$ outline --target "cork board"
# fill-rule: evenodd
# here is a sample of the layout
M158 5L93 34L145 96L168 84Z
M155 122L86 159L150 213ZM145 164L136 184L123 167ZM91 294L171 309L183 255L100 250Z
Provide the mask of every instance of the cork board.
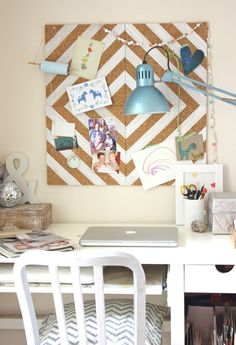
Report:
M101 58L97 76L105 76L111 95L112 105L83 113L76 116L71 112L66 88L86 81L86 79L70 75L65 76L49 74L45 74L46 102L47 152L47 180L49 185L141 185L140 181L130 155L148 145L157 144L168 138L173 138L177 136L177 100L178 86L171 83L167 85L160 84L159 88L168 99L170 106L170 112L159 115L154 114L133 116L125 116L123 110L125 101L131 90L135 88L135 68L141 62L148 48L136 43L154 44L168 41L168 48L174 52L180 59L180 46L187 44L193 53L196 49L201 49L205 56L201 64L187 76L196 80L207 82L207 48L208 28L207 23L203 23L193 32L185 37L179 38L184 34L188 33L195 27L196 23L152 23L148 24L79 24L45 25L45 60L66 63L70 63L74 47L79 36L97 40L104 42L104 50ZM88 120L101 118L114 119L116 130L116 139L117 149L120 153L120 174L95 173L92 168L92 157L89 143ZM181 110L179 118L183 135L193 132L202 133L206 148L206 127L207 97L186 89L181 88ZM52 133L52 124L56 121L63 121L69 123L74 123L79 147L76 153L80 160L80 166L75 169L68 167L67 160L70 150L62 151L56 151ZM163 50L158 49L146 59L154 68L155 78L159 79L167 68L165 56ZM121 41L118 37L134 42L128 45ZM171 68L175 70L176 61L171 60Z

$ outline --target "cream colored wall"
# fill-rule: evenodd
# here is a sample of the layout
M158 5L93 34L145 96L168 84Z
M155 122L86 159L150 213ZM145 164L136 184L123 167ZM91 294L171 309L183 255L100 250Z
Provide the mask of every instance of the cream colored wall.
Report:
M166 222L175 222L174 187L159 187L149 191L143 191L142 187L58 186L48 186L46 182L46 154L44 104L45 100L44 75L35 67L27 64L27 61L34 59L37 50L44 33L44 24L58 23L157 22L190 21L209 21L212 38L212 64L213 80L215 85L236 92L235 80L236 56L236 22L235 18L236 0L200 0L196 1L188 0L144 0L121 0L117 1L109 0L90 1L70 0L0 0L0 39L1 49L0 58L1 111L0 160L4 161L8 154L15 151L23 152L30 158L30 168L25 176L27 180L34 179L38 180L37 194L42 202L51 202L53 206L53 215L54 221L63 222ZM224 164L224 183L226 191L236 191L236 181L235 177L236 165L234 158L236 154L234 139L236 132L236 108L216 101L215 110L219 162ZM43 59L43 48L39 55L39 59Z

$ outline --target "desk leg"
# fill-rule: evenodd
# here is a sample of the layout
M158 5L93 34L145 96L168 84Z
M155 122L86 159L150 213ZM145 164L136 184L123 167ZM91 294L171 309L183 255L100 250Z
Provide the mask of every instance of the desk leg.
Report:
M184 307L184 265L178 264L171 264L169 269L168 286L167 285L168 293L168 304L171 309L171 345L184 345L185 341L185 330Z

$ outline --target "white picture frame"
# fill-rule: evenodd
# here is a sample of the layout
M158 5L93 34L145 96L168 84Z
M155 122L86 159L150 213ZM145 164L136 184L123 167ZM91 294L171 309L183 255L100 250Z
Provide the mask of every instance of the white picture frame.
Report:
M198 165L177 165L176 168L175 198L176 220L176 225L184 225L184 198L181 192L181 186L184 185L195 184L199 188L204 185L207 190L205 197L205 203L207 203L209 192L223 192L223 165L219 164L200 164Z

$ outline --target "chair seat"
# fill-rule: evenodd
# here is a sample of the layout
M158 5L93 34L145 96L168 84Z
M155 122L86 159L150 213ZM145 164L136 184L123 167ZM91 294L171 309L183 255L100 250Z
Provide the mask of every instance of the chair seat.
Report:
M134 344L133 329L133 301L125 299L113 299L105 301L106 319L107 345L129 345ZM167 312L167 308L153 304L147 302L146 307L145 345L161 345L161 329L164 318ZM41 345L61 345L56 318L56 314L50 314L44 319L40 328L40 333ZM84 305L85 306L86 324L86 328L88 335L88 345L94 345L98 344L97 339L96 310L94 301L86 301ZM65 304L65 314L67 326L68 338L71 345L80 345L79 340L78 331L76 325L76 321L74 303Z

